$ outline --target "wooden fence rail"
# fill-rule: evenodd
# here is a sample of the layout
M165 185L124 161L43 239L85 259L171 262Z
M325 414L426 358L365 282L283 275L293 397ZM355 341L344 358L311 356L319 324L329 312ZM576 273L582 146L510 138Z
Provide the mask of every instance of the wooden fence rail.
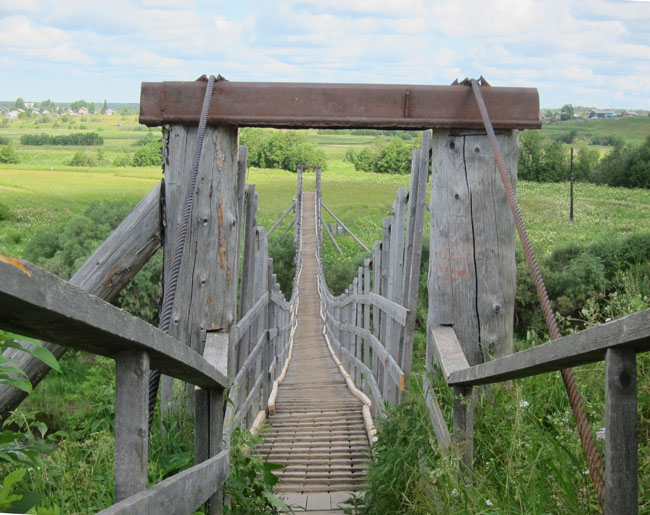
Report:
M432 328L432 349L446 383L454 388L453 441L459 448L464 462L471 467L473 428L465 400L471 387L541 374L598 361L605 361L605 398L606 406L605 447L605 478L606 492L604 513L609 514L638 513L638 476L636 370L636 353L650 351L650 310L646 310L544 344L481 364L470 366L452 327ZM433 420L440 445L446 447L450 445L449 433L442 416L433 415ZM435 372L432 362L427 364L429 373ZM431 386L427 383L427 396L432 395Z
M115 504L109 513L154 513L148 509L155 504L150 502L153 496L158 504L162 498L171 498L188 475L195 475L187 470L161 483L153 490L147 490L148 416L148 380L150 367L154 367L169 375L179 378L203 388L218 397L228 385L228 379L207 359L162 331L53 275L27 262L7 258L0 260L0 328L31 337L44 339L65 347L88 351L114 359L116 363L115 444ZM227 452L222 452L209 463L197 465L204 473L204 496L178 499L172 505L182 506L176 513L195 509L217 492L225 480L229 457ZM142 491L144 496L142 501L133 498Z
M174 125L165 134L165 188L157 186L94 253L70 283L30 263L0 255L0 329L52 342L48 345L60 356L66 348L74 348L110 357L116 361L115 436L115 504L104 513L190 513L210 499L209 513L221 512L221 488L229 472L228 430L238 425L257 427L263 420L273 387L289 359L298 303L297 286L301 255L297 253L293 297L287 302L274 275L264 228L256 226L257 200L253 184L245 192L246 148L237 151L232 129L208 128L204 149L210 155L218 153L228 158L215 161L207 158L200 168L198 181L214 185L199 191L193 211L189 239L174 307L174 321L169 334L113 306L101 298L113 298L162 243L161 228L166 228L164 251L166 262L181 206L180 195L187 168L185 149L193 146L195 131ZM196 466L147 489L149 372L153 369L194 386ZM300 245L302 195L300 176L297 195L289 210L296 209L295 242ZM240 316L237 324L227 322L233 318L238 284L240 291ZM219 190L229 203L213 208ZM232 401L224 413L226 389ZM35 383L46 373L38 371L31 378ZM241 257L238 249L243 238L244 243ZM219 166L227 172L219 174Z

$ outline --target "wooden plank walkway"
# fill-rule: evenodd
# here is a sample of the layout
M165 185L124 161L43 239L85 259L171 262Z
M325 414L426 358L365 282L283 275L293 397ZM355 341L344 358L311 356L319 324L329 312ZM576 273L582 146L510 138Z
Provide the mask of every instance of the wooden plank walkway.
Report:
M266 461L283 464L286 468L279 472L280 481L275 488L293 504L296 500L303 508L307 503L307 511L318 510L329 511L345 496L343 492L358 491L365 486L369 447L362 414L362 403L348 391L345 381L334 362L323 337L323 323L319 313L320 298L318 293L314 201L314 193L304 193L302 216L302 270L299 287L300 304L292 359L286 377L279 387L275 414L268 419L272 429L264 435L264 444L260 450Z

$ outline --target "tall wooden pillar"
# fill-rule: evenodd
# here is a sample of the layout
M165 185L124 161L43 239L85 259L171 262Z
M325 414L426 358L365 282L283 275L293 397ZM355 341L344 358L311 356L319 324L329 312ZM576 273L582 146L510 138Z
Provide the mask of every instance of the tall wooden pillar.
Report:
M234 127L207 127L197 180L192 214L180 271L169 333L197 352L202 353L207 331L228 332L235 320L237 292L237 262L240 216L239 195L238 129ZM197 128L175 125L164 130L163 164L165 185L164 192L164 287L168 286L168 280L179 221L181 220L187 185L189 181L196 142ZM166 407L172 399L172 380L164 377L161 395L161 406ZM185 387L186 399L191 399L192 387Z
M516 289L515 228L512 215L487 136L477 131L454 131L441 129L433 131L432 148L432 183L430 201L430 256L428 286L429 296L427 360L432 360L431 329L441 326L453 327L469 364L472 365L513 353L513 320ZM463 392L463 402L455 402L454 440L458 446L466 467L471 463L473 404L470 392ZM516 131L508 131L497 135L512 182L516 185L518 154L518 139Z

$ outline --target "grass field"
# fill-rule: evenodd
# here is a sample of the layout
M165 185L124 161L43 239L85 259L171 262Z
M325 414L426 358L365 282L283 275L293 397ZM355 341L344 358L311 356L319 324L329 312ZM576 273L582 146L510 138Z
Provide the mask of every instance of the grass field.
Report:
M572 120L544 125L542 132L550 136L567 134L574 130L578 132L578 138L586 136L614 136L620 138L629 143L637 145L641 144L650 134L650 117L644 116L633 118L616 118L597 120Z

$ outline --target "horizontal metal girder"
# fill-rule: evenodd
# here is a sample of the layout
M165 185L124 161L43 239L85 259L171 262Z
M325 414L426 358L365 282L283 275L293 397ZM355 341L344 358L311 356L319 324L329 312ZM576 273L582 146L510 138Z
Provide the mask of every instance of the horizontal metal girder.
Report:
M340 128L417 129L440 128L483 129L483 122L470 86L462 85L443 86L409 85L234 82L220 80L215 83L208 119L209 125L226 125L289 128ZM140 123L149 126L159 126L165 124L198 125L206 84L204 78L191 82L143 82L141 88ZM494 127L498 129L535 129L541 127L539 116L539 96L536 88L518 88L482 86L481 90Z

